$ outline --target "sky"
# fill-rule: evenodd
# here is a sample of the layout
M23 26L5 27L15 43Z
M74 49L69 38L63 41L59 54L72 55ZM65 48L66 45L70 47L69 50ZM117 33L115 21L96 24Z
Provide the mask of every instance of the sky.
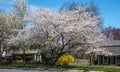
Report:
M94 0L94 2L98 7L102 17L103 17L104 26L107 27L111 26L114 27L120 28L120 0ZM28 0L28 5L33 5L43 7L48 8L53 11L58 11L60 6L64 3L72 0ZM9 11L11 9L11 5L14 0L0 0L0 9L5 11ZM86 3L92 0L73 0L71 1L81 2L81 1Z

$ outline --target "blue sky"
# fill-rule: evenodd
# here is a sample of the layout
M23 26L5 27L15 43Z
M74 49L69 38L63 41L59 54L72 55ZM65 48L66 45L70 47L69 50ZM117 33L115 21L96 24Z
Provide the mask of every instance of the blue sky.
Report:
M99 7L101 13L104 21L104 26L107 27L109 26L118 27L120 28L120 0L94 0L95 4ZM34 5L48 8L52 10L53 11L57 11L62 4L68 1L71 1L69 0L28 0L28 4L30 5ZM5 11L9 11L11 8L10 4L11 6L11 3L15 0L0 0L0 9L4 10ZM72 0L75 1L80 2L80 1L84 2L88 2L91 0Z

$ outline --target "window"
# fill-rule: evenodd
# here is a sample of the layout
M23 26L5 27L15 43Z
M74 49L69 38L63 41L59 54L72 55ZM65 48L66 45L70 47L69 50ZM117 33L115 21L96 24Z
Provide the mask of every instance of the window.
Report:
M105 56L103 58L103 64L108 64L108 58L109 57Z
M120 64L120 56L119 56L114 57L116 58L116 64Z

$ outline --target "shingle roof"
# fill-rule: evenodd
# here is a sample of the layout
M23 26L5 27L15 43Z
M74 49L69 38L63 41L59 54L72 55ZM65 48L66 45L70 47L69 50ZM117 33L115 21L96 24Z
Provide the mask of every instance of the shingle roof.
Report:
M113 41L104 42L103 41L102 46L120 46L120 40L111 40Z
M120 46L118 47L105 47L106 49L107 50L112 53L114 54L112 55L120 55Z
M112 55L120 55L120 40L115 40L108 42L104 42L102 43L102 47L103 47L110 52L114 54Z
M28 50L24 53L27 54L37 54L38 52L39 51L35 50L30 51ZM12 54L23 54L23 51L14 51L16 52L12 52Z

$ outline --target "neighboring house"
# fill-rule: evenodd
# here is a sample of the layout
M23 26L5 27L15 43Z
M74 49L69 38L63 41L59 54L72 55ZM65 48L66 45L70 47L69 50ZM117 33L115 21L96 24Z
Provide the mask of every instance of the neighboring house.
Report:
M2 55L2 59L8 60L12 60L12 53L10 52L6 52L4 51Z
M38 51L36 50L26 50L25 52L25 56L26 60L34 60L35 62L36 58ZM23 59L24 54L23 56L23 50L19 50L17 51L12 52L12 56L13 60L19 60Z
M21 49L17 49L19 48L12 47L9 51L5 52L3 52L2 57L3 59L8 60L19 60L23 59L23 50ZM26 60L30 60L39 61L41 60L41 56L37 53L39 53L39 50L37 49L29 48L31 49L27 49L26 48L25 53Z
M102 47L103 47L108 51L112 53L112 55L104 56L106 55L98 55L97 58L97 64L102 65L120 65L120 40L113 40L115 41L107 42L102 43Z

